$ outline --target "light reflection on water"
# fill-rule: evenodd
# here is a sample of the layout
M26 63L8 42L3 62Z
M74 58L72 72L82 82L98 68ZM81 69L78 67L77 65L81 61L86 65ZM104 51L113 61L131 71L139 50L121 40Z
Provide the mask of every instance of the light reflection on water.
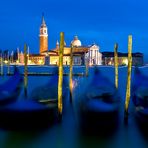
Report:
M73 77L74 90L75 88L74 93L73 104L69 103L68 97L66 98L68 103L64 113L62 123L58 123L50 127L46 130L41 132L29 131L24 132L14 131L8 131L0 130L0 147L3 148L19 147L24 148L43 148L41 147L47 148L51 147L52 148L63 148L68 147L72 148L79 147L85 148L89 147L94 148L92 147L115 148L123 148L127 147L128 148L137 147L144 148L148 146L148 138L143 136L143 133L139 129L134 118L134 110L132 102L130 102L130 106L129 111L130 113L129 118L129 122L127 126L125 126L123 121L124 105L125 94L126 84L126 79L127 69L128 68L124 67L119 69L119 90L121 97L121 102L120 115L119 126L115 132L109 137L93 136L87 135L83 135L79 132L79 128L77 120L78 120L76 115L77 105L74 103L78 101L76 96L82 92L87 83L91 78L86 79L85 77ZM41 85L46 84L50 77L46 76L46 77L42 76L38 77L32 76L28 76L28 94L30 94L34 88ZM114 67L100 67L101 72L113 82L114 82ZM142 71L146 73L148 72L148 68L142 68ZM6 77L0 77L1 82L5 81ZM23 89L21 95L18 99L23 99ZM84 82L79 89L79 82ZM67 81L68 86L68 76L64 77ZM89 70L91 72L93 68ZM88 90L89 92L89 87Z

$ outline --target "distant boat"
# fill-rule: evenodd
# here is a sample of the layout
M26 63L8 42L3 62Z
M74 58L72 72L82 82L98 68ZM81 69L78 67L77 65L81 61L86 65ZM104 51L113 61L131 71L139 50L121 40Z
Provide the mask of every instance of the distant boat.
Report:
M76 95L79 103L78 102L79 107L79 111L78 113L80 125L81 129L85 131L97 132L105 132L105 130L112 129L117 125L118 121L119 106L120 98L118 92L113 84L104 76L101 73L96 67L95 70L94 75L92 75L92 79L91 79L89 84L86 86L82 84L83 85L79 87L86 87L82 93L82 91L80 91L81 95Z
M2 84L0 84L0 105L3 105L16 101L21 91L21 90L23 83L23 79L19 72L17 68L15 66L14 75L10 77L7 81Z
M135 68L134 77L132 85L132 97L133 103L135 107L135 111L136 119L137 119L139 123L144 125L144 123L147 127L148 123L148 76L143 74L138 68Z

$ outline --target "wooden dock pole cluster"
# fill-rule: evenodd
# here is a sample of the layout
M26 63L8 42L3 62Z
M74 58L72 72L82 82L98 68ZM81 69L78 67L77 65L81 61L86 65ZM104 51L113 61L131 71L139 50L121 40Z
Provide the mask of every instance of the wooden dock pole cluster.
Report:
M27 99L27 92L28 78L28 69L27 65L28 63L27 50L27 46L25 43L24 48L24 94Z
M131 77L132 63L132 37L133 36L129 35L128 40L128 67L127 80L126 93L125 108L125 113L124 111L125 115L124 113L125 121L129 120L128 119L128 111L130 99L131 93Z
M73 45L71 45L70 58L70 69L69 78L69 82L70 96L70 102L72 102L72 94L73 84L72 80L73 70L73 47L74 49Z
M62 91L63 77L63 57L64 43L64 32L61 32L60 35L60 41L59 56L59 71L58 86L58 108L59 118L62 119L62 111L63 107L62 102L62 94L63 96Z
M118 88L118 44L116 43L114 47L114 59L115 73L115 86L117 90Z

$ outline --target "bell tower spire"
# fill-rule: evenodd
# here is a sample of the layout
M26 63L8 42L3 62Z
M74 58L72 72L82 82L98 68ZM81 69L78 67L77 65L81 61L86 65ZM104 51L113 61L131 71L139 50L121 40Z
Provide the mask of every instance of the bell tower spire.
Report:
M44 13L42 13L42 20L40 28L40 36L39 34L40 42L40 54L44 52L48 51L48 31L45 21L44 17Z
M44 17L44 13L42 13L42 24L40 25L46 26L45 20Z

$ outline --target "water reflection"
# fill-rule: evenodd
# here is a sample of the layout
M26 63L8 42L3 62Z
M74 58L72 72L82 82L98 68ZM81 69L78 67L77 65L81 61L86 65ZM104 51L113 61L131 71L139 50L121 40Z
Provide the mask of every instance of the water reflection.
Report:
M141 131L138 127L137 123L134 117L134 111L132 102L130 102L129 115L129 121L127 126L124 125L123 119L125 94L126 78L127 71L126 67L119 69L119 89L121 97L121 103L119 121L119 126L116 131L111 134L111 136L104 136L96 135L98 136L82 134L79 129L77 116L76 115L76 111L77 111L75 103L79 101L76 97L73 104L69 104L68 97L66 101L67 105L66 110L63 116L63 121L54 125L42 132L36 132L34 131L26 132L8 131L0 130L0 147L5 148L19 147L23 148L43 148L41 147L48 148L50 147L55 148L66 148L64 147L77 148L97 147L106 148L125 148L137 147L144 148L148 146L147 138ZM34 88L47 83L49 77L34 77L28 76L28 95L32 92ZM100 69L104 75L108 77L114 83L114 73L113 75L114 69L111 67L106 68L102 67ZM74 77L73 82L74 80L75 87L79 82L84 81L83 86L87 84L85 77ZM82 92L85 91L83 87L77 88ZM148 67L142 70L146 73L148 73ZM23 91L19 99L22 99ZM76 96L75 91L74 92L73 96ZM0 77L1 80L6 78ZM88 79L92 79L89 76ZM88 71L91 72L91 69Z

